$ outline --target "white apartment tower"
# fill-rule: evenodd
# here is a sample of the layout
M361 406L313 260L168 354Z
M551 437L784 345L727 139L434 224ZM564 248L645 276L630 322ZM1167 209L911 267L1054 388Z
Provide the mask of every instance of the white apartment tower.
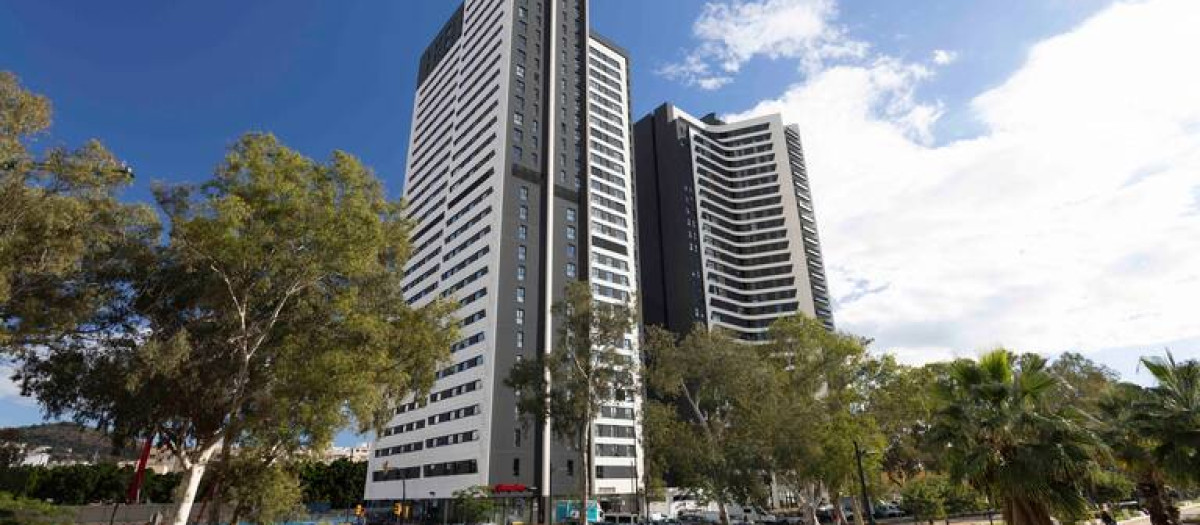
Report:
M454 13L421 56L409 144L405 192L411 217L416 221L404 285L406 299L416 306L443 296L460 302L461 335L430 396L406 400L372 447L365 497L369 508L379 513L404 500L414 504L414 514L442 517L453 491L479 485L499 487L511 520L528 522L545 518L532 512L535 499L573 494L581 476L593 476L598 495L618 506L637 490L642 465L636 416L640 399L609 403L596 423L597 469L585 473L572 450L550 438L545 429L518 418L515 394L503 382L516 361L546 352L558 337L550 310L570 280L589 280L597 301L628 301L638 293L637 257L627 53L588 30L587 0L467 0ZM633 330L626 351L636 356L638 334Z
M778 113L735 122L723 122L711 114L698 119L666 103L638 121L635 126L639 199L639 240L642 252L644 322L648 325L660 325L682 335L696 323L722 328L748 342L763 341L771 323L782 317L801 313L820 319L830 330L834 326L808 175L797 126L784 124Z

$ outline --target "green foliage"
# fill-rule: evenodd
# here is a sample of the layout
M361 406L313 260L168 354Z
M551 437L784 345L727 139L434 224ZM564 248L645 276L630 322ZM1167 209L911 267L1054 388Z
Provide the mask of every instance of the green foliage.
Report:
M911 410L892 394L871 395L879 385L893 381L888 375L898 370L883 371L891 364L874 362L868 356L864 340L856 336L827 330L819 320L803 315L781 318L771 326L768 344L758 347L761 354L770 362L779 382L780 407L774 410L777 429L773 433L782 437L776 444L773 463L776 472L797 485L816 483L824 486L833 500L839 500L842 494L859 492L855 443L865 450L883 452L888 444L879 427L879 417L891 417L889 410ZM863 456L862 463L869 479L879 479L880 453ZM816 497L808 497L808 505L816 504Z
M1171 497L1168 485L1193 486L1200 480L1200 419L1200 363L1193 361L1181 363L1168 354L1164 357L1143 358L1142 364L1155 378L1157 385L1149 389L1127 383L1115 386L1098 402L1099 429L1121 468L1134 482L1138 496L1148 511L1153 525L1176 525L1179 521L1179 508Z
M49 130L52 112L49 100L23 88L14 74L0 71L0 194L4 200L0 210L0 321L0 349L12 354L36 350L40 345L69 336L76 340L97 337L96 324L103 325L113 313L104 307L126 291L112 284L110 276L128 273L127 266L111 263L116 258L131 257L157 235L157 221L147 206L121 204L115 195L133 179L120 161L97 141L89 141L80 149L50 148L36 156L29 147Z
M349 508L361 500L364 493L367 474L367 461L354 462L343 458L330 463L312 462L303 462L299 468L299 475L304 493L305 503L320 502L327 502L334 508Z
M947 481L943 478L926 477L928 478L917 479L905 484L901 491L904 510L912 514L915 519L930 522L947 518L945 486Z
M1090 493L1093 500L1099 503L1117 503L1129 499L1134 492L1136 485L1129 477L1122 472L1110 470L1100 470L1091 476L1092 485Z
M62 505L78 505L124 501L126 490L134 474L134 467L118 467L112 464L79 465L49 467L39 466L24 466L0 469L0 491L23 497L50 500ZM147 469L143 485L143 501L163 503L172 501L173 493L181 477L179 473L159 474Z
M1005 350L996 350L983 356L977 361L963 360L954 363L946 380L939 386L938 394L943 403L930 434L932 441L941 446L952 476L996 497L1002 503L1006 522L1015 525L1047 525L1052 514L1067 522L1085 514L1088 503L1084 497L1094 465L1107 459L1105 447L1098 437L1081 424L1082 416L1076 409L1050 403L1048 397L1055 391L1058 379L1047 372L1045 360L1036 354L1014 355Z
M940 474L929 474L910 481L901 488L903 508L919 519L930 521L944 518L948 516L977 512L986 510L989 506L985 496L965 483L953 480L948 476Z
M564 299L553 306L553 313L560 330L552 352L516 363L505 379L505 384L519 393L518 408L521 414L540 421L550 418L552 433L579 449L583 472L593 472L593 426L604 403L627 400L636 386L633 371L636 361L622 352L628 333L634 325L634 311L629 305L613 304L594 300L589 283L575 280L567 286ZM585 504L592 491L591 476L580 476L582 480L581 490Z
M670 476L674 486L692 489L723 505L734 502L763 502L769 493L763 474L771 469L776 411L776 377L769 363L752 348L737 341L724 332L697 326L679 342L672 333L656 328L649 329L646 348L648 360L646 376L651 393L646 409L646 440L651 459L652 474Z
M21 386L36 397L50 416L69 414L80 421L99 424L118 440L157 434L197 478L220 444L253 446L285 458L305 446L322 449L339 429L356 422L359 430L378 429L389 419L393 403L411 393L427 391L456 334L450 303L440 302L413 309L401 298L401 273L408 251L409 222L401 218L402 204L388 200L377 177L350 155L337 151L327 163L315 162L287 148L270 135L248 134L234 144L212 180L200 186L158 187L155 195L171 226L166 244L148 244L138 258L122 258L110 264L129 269L114 286L127 292L106 304L104 311L122 315L103 331L103 337L85 344L56 332L57 339L21 353ZM181 500L190 502L194 489Z
M1117 382L1119 375L1110 368L1099 364L1078 353L1068 352L1058 357L1047 369L1048 373L1056 377L1058 381L1051 399L1062 406L1071 406L1089 413L1095 413L1101 400Z
M938 457L926 448L924 439L938 404L933 391L937 371L931 367L911 367L899 364L894 356L886 354L879 357L868 357L863 364L864 373L860 381L863 399L862 412L869 414L881 436L886 436L879 465L886 478L896 487L901 487L910 479L936 466Z
M69 510L36 500L17 497L7 492L0 491L0 525L51 525L68 524L73 522L73 517Z
M1153 375L1157 384L1148 390L1143 403L1138 404L1139 412L1135 424L1153 440L1151 453L1170 478L1181 484L1194 485L1200 481L1200 361L1177 362L1169 352L1164 357L1146 357L1141 360L1142 366Z
M272 455L263 451L253 451L239 450L232 460L221 465L225 474L221 488L224 498L234 503L232 522L240 522L243 518L255 523L274 523L288 520L304 513L301 503L303 492L299 479L295 472L276 461Z
M490 521L495 505L491 497L491 492L488 486L474 486L469 488L454 491L453 496L456 519L467 524L476 524Z

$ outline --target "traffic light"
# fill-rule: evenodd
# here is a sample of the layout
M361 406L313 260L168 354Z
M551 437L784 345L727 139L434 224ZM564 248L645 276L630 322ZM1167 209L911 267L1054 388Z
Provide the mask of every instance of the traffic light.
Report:
M404 513L404 506L400 503L394 503L393 508L393 514L396 516L402 516Z
M365 512L363 506L360 504L356 504L354 511L355 516L361 517L364 516Z

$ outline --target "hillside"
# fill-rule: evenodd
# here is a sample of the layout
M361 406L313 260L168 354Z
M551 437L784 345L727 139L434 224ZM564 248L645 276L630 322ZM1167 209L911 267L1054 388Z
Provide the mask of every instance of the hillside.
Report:
M51 447L51 456L58 460L117 461L137 458L136 450L130 448L114 455L110 440L102 433L93 429L66 422L59 422L19 427L0 429L0 435L9 440L24 443L28 448Z

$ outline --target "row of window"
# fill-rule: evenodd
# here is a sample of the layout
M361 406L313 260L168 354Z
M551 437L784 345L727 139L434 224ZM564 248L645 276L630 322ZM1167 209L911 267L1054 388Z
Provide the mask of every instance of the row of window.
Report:
M478 468L476 460L463 460L443 463L427 464L422 467L414 467L394 468L372 472L372 482L378 482L414 479L421 477L437 477L478 473ZM599 465L595 467L597 479L631 479L637 476L634 466L615 465ZM514 458L513 467L513 477L520 476L520 459ZM574 460L567 460L567 476L574 476Z
M450 376L481 365L483 362L483 356L481 355L458 363L438 371L436 375L438 380L439 379Z
M484 332L480 332L453 344L452 344L450 349L451 353L456 353L469 347L484 341L485 337Z
M441 463L427 464L422 467L409 467L372 471L372 482L377 482L412 479L423 477L437 477L478 473L478 467L475 459Z
M445 400L478 390L482 387L482 380L475 380L449 388L430 394L429 399L431 403Z
M479 405L472 405L429 416L427 419L429 425L433 425L456 420L480 414L480 409Z

